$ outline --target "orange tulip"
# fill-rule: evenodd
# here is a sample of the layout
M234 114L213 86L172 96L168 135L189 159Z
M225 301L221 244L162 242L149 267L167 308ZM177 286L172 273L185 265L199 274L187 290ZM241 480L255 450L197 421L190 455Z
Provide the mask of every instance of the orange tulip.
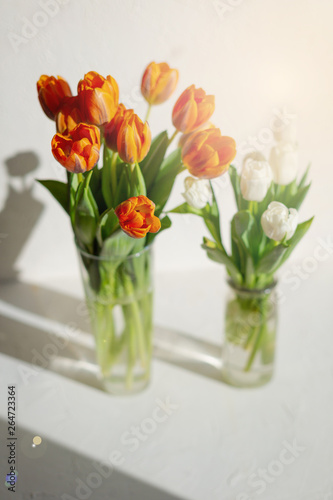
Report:
M78 124L84 121L83 115L80 109L78 96L73 96L65 99L56 117L57 132L64 135L68 135Z
M199 178L210 179L218 177L227 171L231 162L234 158L236 154L236 145L234 139L225 136L221 136L221 131L217 128L201 130L194 133L186 142L182 150L182 159L184 164L192 175Z
M174 69L171 69L167 63L158 63L152 62L147 67L143 75L141 86L141 91L143 96L150 105L156 105L165 102L175 90L178 80L178 70Z
M68 136L57 133L53 138L51 144L52 148L52 152L56 160L70 172L75 173L82 173L91 170L97 163L99 159L100 145L100 134L99 130L96 126L83 123L81 123L72 130Z
M124 105L120 104L118 108L116 113L109 123L104 124L104 136L107 147L116 152L117 152L117 141L118 135L120 128L124 121L130 117L134 112L132 109L126 109Z
M202 125L209 120L215 109L215 99L213 95L207 95L203 89L196 89L194 85L190 85L181 95L178 99L173 109L172 118L173 124L177 130L186 133L196 130Z
M147 122L143 123L135 113L131 113L127 120L124 120L120 127L117 138L117 148L119 156L124 162L129 163L141 162L148 153L151 143L151 132Z
M141 195L136 197L132 197L118 205L115 210L115 213L118 218L121 229L132 238L142 238L149 232L154 233L158 232L161 226L159 218L154 215L155 204L145 196Z
M116 113L118 107L119 93L118 84L110 75L105 78L100 75L97 72L91 71L78 83L78 92L80 100L80 107L85 116L86 120L90 123L99 126L110 121Z
M178 142L178 147L183 148L187 140L194 134L199 130L206 130L215 128L215 125L213 124L209 121L198 128L196 131L187 133L188 134L182 134Z
M57 78L53 76L42 75L37 83L38 98L41 105L45 113L50 119L55 120L57 114L63 102L66 97L72 96L70 88L66 80L59 76Z

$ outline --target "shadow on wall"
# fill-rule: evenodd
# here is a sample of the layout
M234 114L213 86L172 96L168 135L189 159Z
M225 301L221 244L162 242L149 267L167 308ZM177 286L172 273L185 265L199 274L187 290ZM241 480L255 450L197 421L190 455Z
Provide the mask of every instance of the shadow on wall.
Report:
M37 169L39 162L38 156L32 151L21 152L12 157L8 158L5 162L8 172L8 194L6 202L3 209L0 213L0 280L11 280L18 278L18 271L15 266L16 262L43 210L43 204L37 200L33 198L32 193L33 186L29 174ZM20 178L22 183L11 182L16 178Z

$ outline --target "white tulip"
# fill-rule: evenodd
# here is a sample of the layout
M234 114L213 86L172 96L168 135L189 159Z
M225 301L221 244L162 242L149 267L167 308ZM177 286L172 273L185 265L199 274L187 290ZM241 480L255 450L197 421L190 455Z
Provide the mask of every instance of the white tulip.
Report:
M273 201L268 206L267 210L262 214L261 223L264 232L271 240L280 241L286 237L287 241L294 235L298 222L298 213L296 209L292 208L288 208L283 204L279 202Z
M247 161L251 159L253 160L260 161L264 161L266 160L265 156L259 151L255 150L245 155L243 159L243 167L244 167Z
M274 182L280 185L286 185L293 181L296 178L298 169L298 152L296 143L287 142L283 142L278 144L271 149L269 161L273 174Z
M272 171L268 162L266 161L257 161L249 158L246 162L242 170L240 185L242 195L245 200L261 202L265 197L273 179Z
M205 207L207 203L211 203L212 199L212 193L209 181L205 179L196 179L192 177L186 177L184 181L185 192L182 194L185 199L190 206L196 209L201 209Z
M297 139L296 115L292 115L288 114L288 121L285 123L279 123L279 125L273 127L273 134L276 142L295 142Z

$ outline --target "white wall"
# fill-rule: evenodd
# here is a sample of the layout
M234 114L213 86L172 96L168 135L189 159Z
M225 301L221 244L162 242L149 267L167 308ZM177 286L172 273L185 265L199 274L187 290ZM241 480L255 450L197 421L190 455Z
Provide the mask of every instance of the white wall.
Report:
M76 261L69 222L59 206L42 187L33 182L34 178L61 178L65 171L53 160L50 150L50 141L54 132L54 123L45 117L37 101L36 82L41 74L60 75L67 79L74 91L78 81L88 70L95 70L103 75L112 74L119 83L122 101L143 117L147 107L138 92L142 72L149 61L166 61L181 72L177 91L170 101L154 109L150 121L154 134L165 128L172 129L170 119L172 106L180 92L193 82L216 96L216 109L213 120L223 133L234 137L239 145L256 137L261 148L276 109L283 107L297 114L301 169L311 160L313 186L301 214L302 220L315 213L316 219L311 231L295 253L296 260L312 255L319 236L324 239L333 234L331 188L333 179L332 140L333 38L331 28L333 4L330 0L207 0L15 0L0 3L0 27L2 38L0 57L1 71L1 116L0 207L6 207L9 185L22 192L23 183L5 163L19 153L34 152L39 158L38 169L26 174L26 185L33 184L33 197L44 204L45 208L26 242L23 233L28 224L30 204L22 194L2 218L0 253L13 255L23 246L14 264L25 280L38 281L60 276L67 276L77 272ZM175 216L173 228L157 238L156 264L158 270L211 266L200 247L204 227L194 218ZM218 183L218 191L223 210L223 232L228 238L228 223L234 208L230 188L225 180ZM181 203L182 182L180 178L175 187L169 206ZM236 159L240 165L241 154Z

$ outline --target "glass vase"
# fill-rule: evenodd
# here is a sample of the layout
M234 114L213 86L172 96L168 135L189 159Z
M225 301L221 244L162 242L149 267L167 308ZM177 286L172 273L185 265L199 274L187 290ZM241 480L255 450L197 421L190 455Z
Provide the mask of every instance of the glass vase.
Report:
M153 310L152 251L152 247L146 247L139 252L125 257L114 256L105 258L89 254L78 248L81 272L87 304L90 315L91 327L95 338L96 356L105 390L110 393L119 395L139 392L149 384L151 361L153 324L152 320Z
M236 285L232 281L228 281L229 291L225 316L225 327L222 351L222 368L223 380L232 385L240 387L253 387L263 385L272 378L274 367L276 333L277 325L277 307L275 287L276 282L260 290L242 288Z

